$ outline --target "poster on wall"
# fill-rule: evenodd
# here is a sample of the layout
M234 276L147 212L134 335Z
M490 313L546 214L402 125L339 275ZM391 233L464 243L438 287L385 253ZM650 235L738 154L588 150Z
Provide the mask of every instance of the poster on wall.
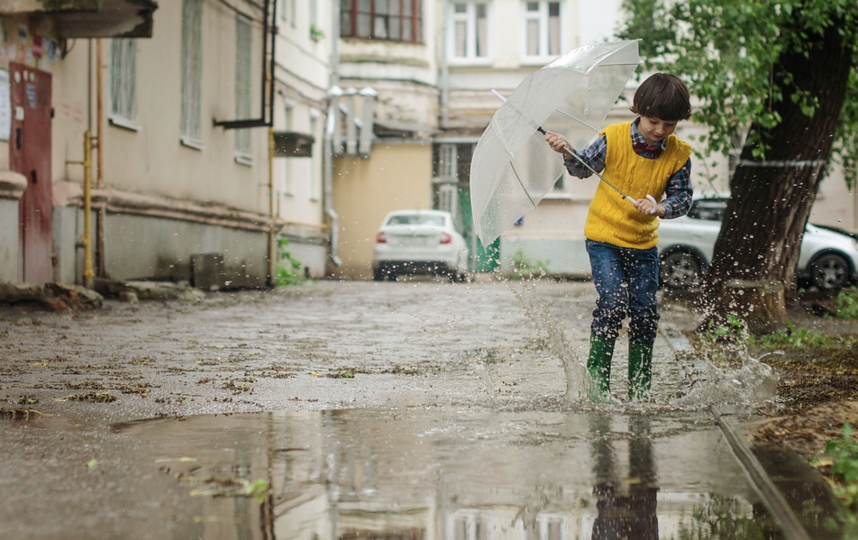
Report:
M11 126L11 98L9 74L8 70L4 69L0 69L0 141L9 141Z

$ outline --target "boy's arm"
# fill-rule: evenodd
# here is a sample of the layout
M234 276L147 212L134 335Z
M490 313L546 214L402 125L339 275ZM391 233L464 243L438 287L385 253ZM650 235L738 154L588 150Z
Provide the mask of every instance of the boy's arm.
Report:
M566 168L571 175L581 178L589 178L593 173L590 169L600 172L604 170L605 164L607 143L605 134L601 134L589 147L583 150L574 150L575 154L583 160L590 168L581 163L580 161L566 151L566 148L571 148L565 138L558 134L551 132L547 132L545 136L545 140L553 150L563 155Z
M657 211L657 215L663 219L673 219L687 214L691 206L693 194L691 182L691 159L689 158L686 162L668 181L665 193L665 199L661 202Z
M565 159L564 163L570 175L580 178L587 178L593 175L592 169L600 172L604 170L607 151L607 141L606 136L603 132L590 146L583 150L575 150L575 152L589 167L589 168L583 164L577 159L571 156Z

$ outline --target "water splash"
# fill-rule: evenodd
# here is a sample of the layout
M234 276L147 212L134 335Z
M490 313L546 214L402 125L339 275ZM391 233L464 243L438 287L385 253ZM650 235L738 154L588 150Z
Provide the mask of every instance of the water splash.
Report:
M510 283L510 288L523 307L527 315L534 323L537 328L546 333L546 342L549 352L561 360L564 370L566 382L565 398L567 402L573 402L585 400L588 394L588 390L594 384L586 369L586 361L567 340L562 327L558 322L554 320L545 305L537 299L534 283L521 282L521 288L516 288Z
M778 374L772 367L750 356L745 340L740 339L731 345L710 343L694 353L677 349L675 342L660 326L659 333L662 342L670 348L670 359L665 362L654 362L654 378L662 388L671 388L660 395L654 393L650 403L626 403L612 395L603 403L614 407L624 405L634 408L647 407L689 410L701 410L713 405L735 404L754 407L771 403L777 394ZM546 334L545 342L550 353L562 361L566 382L565 402L589 402L588 395L594 393L594 383L586 369L586 354L575 348L566 337L562 326L539 299L533 282L520 282L518 287L510 283L510 288L538 330ZM625 367L617 363L615 370L623 371ZM724 363L723 356L729 357L730 361Z
M689 383L685 393L674 397L667 401L678 406L722 404L757 405L773 400L776 396L779 379L777 372L770 366L746 354L737 364L718 364L707 358L701 358L690 368L686 370L686 376Z

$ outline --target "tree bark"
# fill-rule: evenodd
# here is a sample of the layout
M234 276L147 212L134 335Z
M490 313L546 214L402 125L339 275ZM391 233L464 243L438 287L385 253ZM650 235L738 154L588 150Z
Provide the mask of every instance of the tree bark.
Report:
M786 52L773 69L783 91L783 100L772 102L771 109L782 117L780 123L769 130L757 123L751 126L752 133L759 133L769 147L764 160L753 156L754 147L744 146L739 165L730 181L731 197L703 286L710 309L704 325L721 324L732 311L730 303L723 300L731 295L722 293L725 284L732 280L753 281L763 283L778 282L784 285L788 302L795 297L795 273L803 233L831 152L834 134L845 96L853 57L853 44L844 43L838 31L839 24L831 24L822 35L817 35L809 58L795 52ZM744 318L756 317L750 327L769 328L784 320L786 306L782 303L772 309L751 309ZM812 117L808 117L794 100L798 88L819 99L819 105Z

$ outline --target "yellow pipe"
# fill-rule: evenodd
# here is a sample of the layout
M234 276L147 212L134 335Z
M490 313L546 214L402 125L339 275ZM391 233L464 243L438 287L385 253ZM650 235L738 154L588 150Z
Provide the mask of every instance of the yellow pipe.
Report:
M91 196L92 178L92 171L91 150L92 144L90 131L88 129L84 135L84 181L83 185L84 211L84 233L82 243L84 250L84 258L83 285L88 288L92 288L94 275L93 268L91 237L92 228L91 217L92 200Z

